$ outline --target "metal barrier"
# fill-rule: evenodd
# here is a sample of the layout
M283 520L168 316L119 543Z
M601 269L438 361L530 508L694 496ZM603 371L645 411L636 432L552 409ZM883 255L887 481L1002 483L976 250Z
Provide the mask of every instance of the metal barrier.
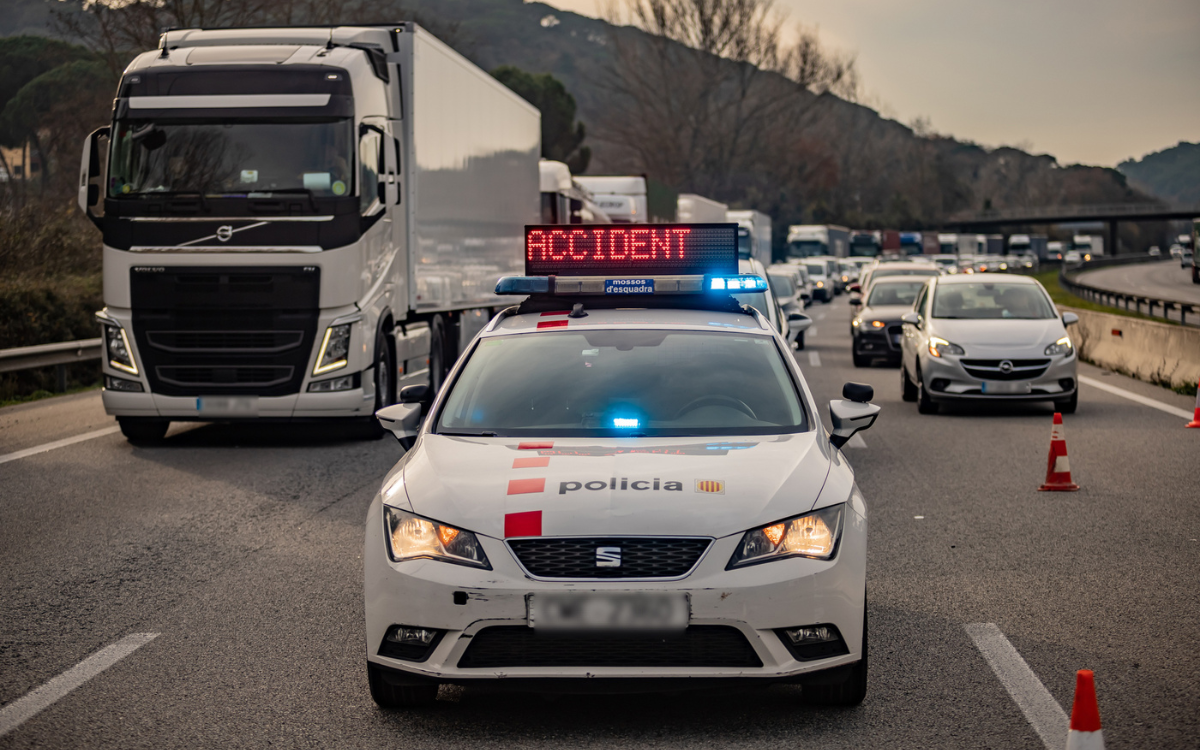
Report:
M75 363L102 359L103 342L101 338L90 339L0 350L0 373L18 371L43 367L55 366L57 388L59 392L66 390L66 366Z
M1195 304L1131 294L1104 289L1077 282L1067 275L1068 271L1076 273L1103 267L1160 261L1138 256L1119 256L1094 260L1069 266L1065 264L1059 271L1059 284L1068 292L1089 301L1114 308L1143 313L1142 304L1146 305L1146 315L1175 322L1171 315L1172 310L1179 310L1179 322L1183 325L1200 325L1200 305ZM1196 321L1189 324L1187 317L1191 313ZM1155 307L1161 309L1161 315L1155 315ZM1164 260L1174 260L1168 257Z

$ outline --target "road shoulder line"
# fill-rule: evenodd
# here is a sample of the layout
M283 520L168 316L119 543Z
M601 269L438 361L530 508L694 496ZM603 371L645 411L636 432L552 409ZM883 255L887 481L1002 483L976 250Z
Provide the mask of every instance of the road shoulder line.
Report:
M127 636L91 655L75 666L0 709L0 737L7 735L28 720L147 643L158 637L159 633L136 633Z
M973 623L964 626L966 631L1003 686L1013 699L1048 750L1058 750L1066 745L1069 718L1028 665L996 625L992 623Z
M112 434L120 430L120 426L113 426L29 448L0 456L0 465L5 463L77 443Z
M1121 397L1187 420L1192 418L1193 414L1179 408L1161 402L1103 382L1087 376L1080 375L1078 378L1080 382Z

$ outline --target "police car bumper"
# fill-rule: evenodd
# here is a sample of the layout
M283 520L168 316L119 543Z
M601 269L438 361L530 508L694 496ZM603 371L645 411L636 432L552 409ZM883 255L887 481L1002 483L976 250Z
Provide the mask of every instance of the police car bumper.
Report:
M715 539L688 575L678 579L546 581L527 576L504 540L479 536L492 569L486 570L431 560L392 562L387 554L381 504L377 497L369 512L364 558L367 659L392 684L492 682L516 688L531 681L545 685L550 680L604 679L611 687L630 679L651 689L675 689L681 679L701 688L699 678L768 682L836 680L847 666L861 660L865 601L866 520L849 511L837 553L831 561L792 558L725 570L742 534ZM551 635L529 626L530 596L568 593L599 596L610 594L686 596L689 614L686 629L668 634L628 634L612 631ZM787 631L815 625L833 626L821 632L837 638L820 643L797 644ZM396 646L396 627L422 631L429 642Z

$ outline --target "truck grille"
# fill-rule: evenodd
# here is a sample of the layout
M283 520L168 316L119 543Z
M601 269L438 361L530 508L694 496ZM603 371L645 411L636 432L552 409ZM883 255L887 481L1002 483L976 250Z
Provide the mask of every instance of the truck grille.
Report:
M763 664L752 646L738 629L727 626L700 625L688 627L679 637L669 638L640 636L627 638L586 635L564 636L539 636L533 628L522 626L496 626L483 629L473 637L458 663L459 668L554 667L728 667L759 668Z
M543 578L574 578L597 579L626 578L674 578L684 576L692 569L711 543L708 538L653 537L607 537L603 538L540 538L509 540L508 544L519 561L532 576ZM597 567L597 551L599 547L620 547L620 565L616 567Z
M134 338L153 391L169 396L236 395L280 396L298 392L315 341L319 301L320 273L317 267L223 268L179 267L133 267L130 280Z
M981 380L1004 381L1031 380L1041 376L1048 369L1050 359L1016 359L1008 360L1012 365L1012 370L1008 372L1001 371L1001 363L1006 360L995 359L962 359L960 362L967 374L974 378Z

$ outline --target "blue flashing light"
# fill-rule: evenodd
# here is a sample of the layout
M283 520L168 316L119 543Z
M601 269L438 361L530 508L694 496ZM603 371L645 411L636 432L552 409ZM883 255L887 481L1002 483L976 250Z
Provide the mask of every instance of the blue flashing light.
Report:
M613 424L614 428L637 428L640 424L640 420L633 418L613 418Z
M710 291L755 292L767 291L768 286L766 280L756 275L742 274L743 275L715 276L708 276L705 286Z
M518 276L507 276L499 279L495 289L496 295L515 295L548 294L550 290L550 279L546 277Z

